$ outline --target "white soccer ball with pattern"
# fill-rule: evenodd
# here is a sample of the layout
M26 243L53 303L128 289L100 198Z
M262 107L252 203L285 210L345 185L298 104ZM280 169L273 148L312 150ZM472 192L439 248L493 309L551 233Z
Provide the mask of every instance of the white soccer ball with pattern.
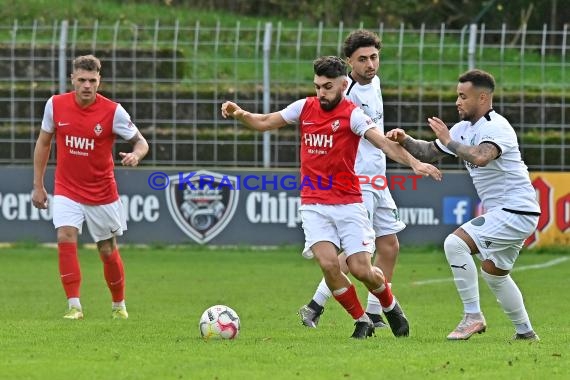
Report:
M205 339L233 339L238 336L240 329L240 319L237 313L230 307L223 305L214 305L204 311L200 319L199 325L201 336Z

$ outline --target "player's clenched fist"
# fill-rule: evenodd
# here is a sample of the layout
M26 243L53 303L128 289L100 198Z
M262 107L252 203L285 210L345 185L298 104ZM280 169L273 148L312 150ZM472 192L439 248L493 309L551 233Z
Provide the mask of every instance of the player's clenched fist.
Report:
M401 144L405 139L407 135L404 130L399 128L396 128L389 131L385 134L387 138L393 141L397 142Z
M225 118L230 117L237 118L241 115L242 115L244 111L236 104L230 101L227 101L222 104L221 108L222 116Z

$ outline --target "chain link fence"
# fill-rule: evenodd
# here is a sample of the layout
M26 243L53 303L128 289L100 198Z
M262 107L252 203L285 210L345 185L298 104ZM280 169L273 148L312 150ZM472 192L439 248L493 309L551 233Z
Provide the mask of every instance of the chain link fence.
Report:
M223 100L233 100L254 113L277 111L296 99L312 95L312 60L319 55L341 55L343 40L352 29L340 24L336 27L272 24L243 25L239 22L184 25L179 23L143 25L124 23L82 25L65 21L48 24L36 21L30 24L0 25L0 164L30 164L45 102L51 94L70 90L71 61L76 55L93 53L103 60L101 93L123 104L150 143L151 151L145 162L149 165L168 165L243 167L295 167L299 166L298 129L294 126L264 134L247 130L231 120L222 119L219 110ZM473 66L490 71L497 80L494 108L510 120L517 132L524 158L531 170L564 171L570 168L567 122L570 118L569 93L570 68L567 60L568 28L549 30L546 24L542 30L487 30L484 25L471 25L459 30L442 27L434 29L385 28L381 25L373 28L383 39L380 74L384 94L386 130L399 127L418 137L428 139L433 137L425 119L430 116L439 115L450 125L457 120L455 89L458 75ZM461 162L453 160L440 162L442 168L461 168Z

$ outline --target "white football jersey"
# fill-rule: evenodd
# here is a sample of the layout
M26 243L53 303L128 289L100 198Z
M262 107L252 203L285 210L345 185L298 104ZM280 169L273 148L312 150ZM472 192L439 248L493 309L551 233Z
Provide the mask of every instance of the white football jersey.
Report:
M465 160L465 165L472 179L478 195L482 203L484 210L489 211L496 208L525 212L540 213L540 208L536 198L536 193L531 183L527 166L522 160L515 131L507 120L492 109L473 125L468 121L462 121L456 124L451 128L450 133L452 139L465 145L475 146L485 142L494 144L500 152L500 156L483 167L479 167ZM438 140L435 140L436 146L444 152L456 156Z
M375 76L370 84L361 85L349 75L349 84L345 96L362 109L375 123L382 133L384 133L384 115L383 102L379 77ZM355 166L355 172L359 175L367 175L370 179L376 176L382 176L386 179L386 157L383 151L377 148L364 138L362 138L359 145ZM389 190L389 184L381 180L377 184L377 188L386 185L384 189L380 190L367 183L361 185L361 189L365 191L371 191L377 193L380 199L380 206L389 208L396 209L396 205Z

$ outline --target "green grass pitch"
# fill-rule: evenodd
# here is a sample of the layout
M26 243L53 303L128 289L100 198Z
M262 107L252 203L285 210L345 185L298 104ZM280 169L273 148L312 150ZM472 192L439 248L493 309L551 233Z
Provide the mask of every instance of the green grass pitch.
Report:
M298 308L309 300L321 276L317 264L300 257L300 245L266 250L249 248L161 247L121 247L126 269L129 320L117 321L110 318L110 296L104 281L101 264L95 250L82 248L80 254L83 278L82 297L85 319L80 321L63 320L66 302L59 279L56 249L31 245L0 249L0 322L0 378L11 379L338 379L567 379L570 372L568 275L570 268L570 258L564 248L523 252L512 275L522 290L533 325L541 338L540 343L512 342L513 329L484 282L480 281L481 303L489 326L486 333L461 342L447 342L445 336L461 320L462 308L440 247L402 247L392 287L411 322L411 337L396 339L388 329L377 330L376 337L360 341L349 339L353 326L350 316L334 301L328 303L317 330L302 327L296 314ZM213 304L226 304L238 312L243 326L235 341L202 341L197 322L204 309ZM367 300L363 286L357 284L361 301Z

